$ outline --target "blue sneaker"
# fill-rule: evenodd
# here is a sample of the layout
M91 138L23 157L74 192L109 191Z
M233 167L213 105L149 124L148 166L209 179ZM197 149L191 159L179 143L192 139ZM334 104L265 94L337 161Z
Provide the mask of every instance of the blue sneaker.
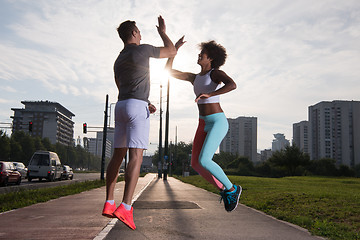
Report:
M229 212L233 211L237 206L238 205L240 196L242 191L242 187L240 185L238 186L234 185L232 186L236 189L234 191L230 192L227 190L220 192L221 197L220 201L220 203L222 199L224 202L225 210Z

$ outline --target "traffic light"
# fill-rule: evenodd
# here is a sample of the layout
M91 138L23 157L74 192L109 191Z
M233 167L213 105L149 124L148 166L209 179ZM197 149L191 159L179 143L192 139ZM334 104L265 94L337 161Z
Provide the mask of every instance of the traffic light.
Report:
M83 133L86 134L87 132L87 123L83 123Z
M32 132L32 126L33 124L31 120L29 123L29 132Z

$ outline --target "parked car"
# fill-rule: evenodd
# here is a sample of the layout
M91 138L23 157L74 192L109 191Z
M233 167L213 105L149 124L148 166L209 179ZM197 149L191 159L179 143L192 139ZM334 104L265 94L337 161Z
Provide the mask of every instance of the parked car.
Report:
M60 160L58 156L55 152L43 151L38 151L33 154L33 155L29 163L28 168L28 181L32 181L33 179L38 178L40 182L43 178L44 178L48 180L49 181L53 181L57 179L61 180L63 171L63 168L61 164Z
M13 165L14 163L16 169L20 172L22 178L27 178L27 174L28 170L25 165L21 162L13 162Z
M14 183L18 185L20 185L21 181L21 176L20 172L17 171L13 163L11 162L7 162L3 161L1 162L0 163L0 185L5 186L7 186L9 182L10 183Z
M64 165L63 168L62 179L70 179L72 180L74 175L73 173L73 169L67 165Z

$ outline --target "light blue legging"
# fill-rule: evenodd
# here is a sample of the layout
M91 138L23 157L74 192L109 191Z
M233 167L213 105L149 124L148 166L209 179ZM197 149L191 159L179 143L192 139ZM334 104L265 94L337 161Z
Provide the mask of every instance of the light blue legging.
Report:
M227 190L231 189L233 185L228 178L221 167L217 163L212 160L214 154L228 130L228 122L224 113L221 112L205 116L200 116L198 128L193 143L192 158L191 162L192 166L198 173L215 186L220 190L224 186Z

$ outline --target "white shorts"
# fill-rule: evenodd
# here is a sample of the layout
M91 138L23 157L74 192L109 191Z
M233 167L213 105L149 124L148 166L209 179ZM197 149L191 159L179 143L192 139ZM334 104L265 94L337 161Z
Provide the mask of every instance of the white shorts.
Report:
M149 140L149 136L150 120L149 118L150 114L148 107L148 103L144 101L136 99L126 99L128 100L117 101L115 108L115 121L114 144L114 148L134 148L147 149Z

